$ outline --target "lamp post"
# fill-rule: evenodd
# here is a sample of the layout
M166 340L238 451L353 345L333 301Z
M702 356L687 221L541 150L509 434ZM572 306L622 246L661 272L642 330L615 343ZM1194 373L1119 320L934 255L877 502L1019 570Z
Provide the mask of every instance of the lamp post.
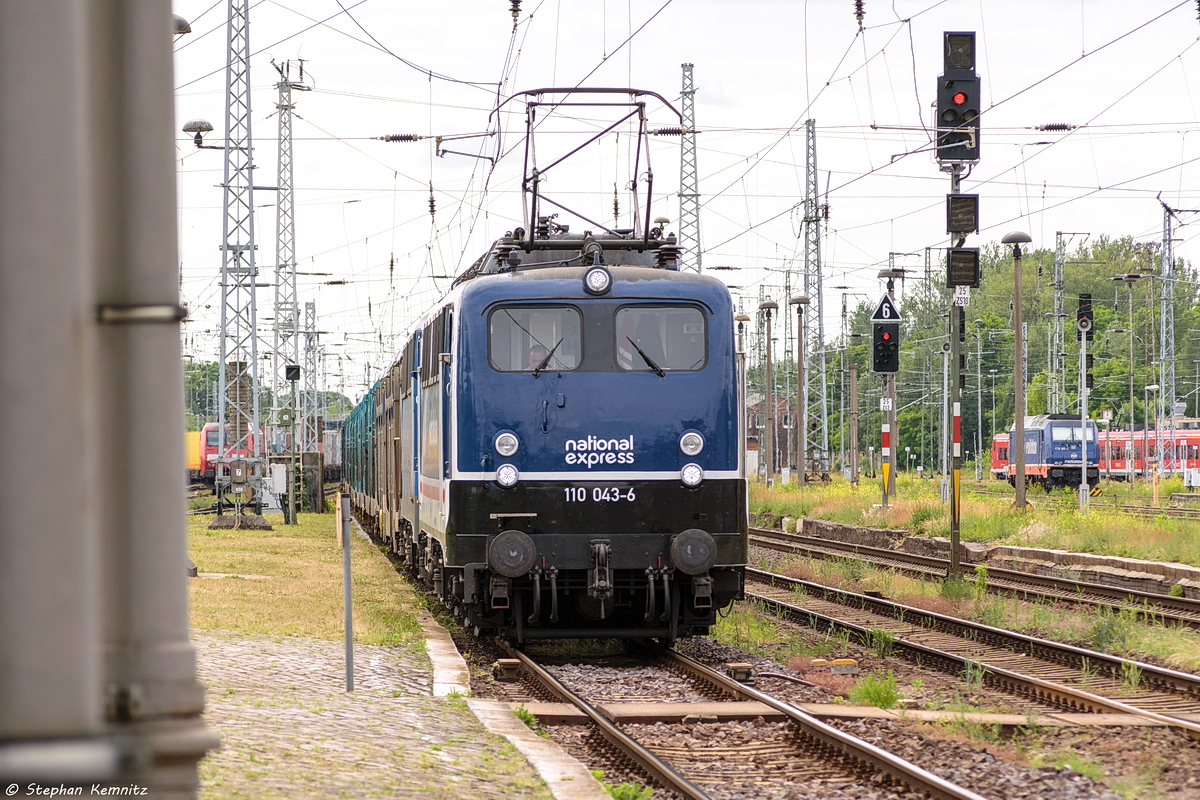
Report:
M1133 327L1133 285L1142 276L1138 273L1129 273L1113 277L1109 280L1126 282L1129 292L1129 325L1128 329L1129 337L1129 405L1127 424L1130 435L1130 441L1132 445L1133 415L1134 408L1133 345L1134 336ZM1130 463L1129 468L1129 481L1132 488L1134 480L1134 472Z
M805 358L805 333L803 321L804 310L810 303L810 299L803 295L796 295L789 300L789 304L795 306L797 313L797 411L793 426L796 442L796 456L794 460L798 474L798 484L805 485L807 478L808 455L807 448L807 395L804 370Z
M778 304L771 300L766 300L760 303L759 309L765 316L766 327L765 400L767 405L766 464L765 484L769 487L773 485L774 471L775 466L774 459L775 413L773 391L772 348L772 338L771 321L772 313L778 309Z
M1029 507L1026 498L1024 433L1025 427L1024 343L1023 338L1021 269L1022 263L1022 254L1021 245L1032 242L1030 235L1021 231L1013 231L1003 237L1002 243L1013 245L1014 271L1014 363L1015 367L1014 408L1015 425L1014 434L1010 443L1010 452L1014 454L1015 486L1016 494L1013 507L1023 514Z

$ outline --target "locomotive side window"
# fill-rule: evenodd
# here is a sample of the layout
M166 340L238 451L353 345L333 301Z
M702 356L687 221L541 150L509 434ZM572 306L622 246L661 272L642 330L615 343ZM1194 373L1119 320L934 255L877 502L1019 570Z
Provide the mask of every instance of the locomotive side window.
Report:
M492 311L490 316L488 341L489 361L494 369L504 372L532 372L544 363L543 369L561 371L575 370L579 366L582 350L580 312L573 307L526 307L502 306Z
M706 334L706 321L702 310L689 306L664 306L652 307L640 306L619 309L616 316L616 355L619 368L626 371L697 371L703 369L707 361Z

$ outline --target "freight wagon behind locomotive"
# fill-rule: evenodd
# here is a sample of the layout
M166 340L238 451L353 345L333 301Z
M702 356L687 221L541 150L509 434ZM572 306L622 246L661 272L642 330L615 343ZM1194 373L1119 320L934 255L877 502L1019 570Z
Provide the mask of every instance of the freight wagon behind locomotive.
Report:
M601 226L576 233L537 211L534 200L526 218L536 220L532 230L517 227L460 275L448 296L422 320L401 355L344 424L343 472L361 516L472 629L516 641L554 637L675 638L706 633L720 610L741 596L747 553L747 490L738 442L740 420L731 299L721 281L678 268L679 248L658 222L624 230ZM643 94L627 89L629 104L645 133Z

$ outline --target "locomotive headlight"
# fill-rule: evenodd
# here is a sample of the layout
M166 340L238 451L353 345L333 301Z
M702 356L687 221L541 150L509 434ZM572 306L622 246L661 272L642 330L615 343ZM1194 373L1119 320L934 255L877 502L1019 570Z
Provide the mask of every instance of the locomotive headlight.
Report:
M519 449L519 441L516 435L509 431L502 431L494 438L494 447L499 455L506 458L512 456Z
M683 467L680 474L681 479L685 486L692 487L698 486L703 481L704 475L704 471L700 465L693 463L689 463Z
M519 479L519 471L513 464L501 464L496 471L496 482L501 486L505 488L509 488L515 485Z
M608 292L612 284L612 278L611 274L605 267L596 265L590 268L584 273L584 288L589 294L600 295Z
M704 446L704 439L702 435L695 431L687 431L681 437L679 443L681 449L688 457L694 457L700 453Z

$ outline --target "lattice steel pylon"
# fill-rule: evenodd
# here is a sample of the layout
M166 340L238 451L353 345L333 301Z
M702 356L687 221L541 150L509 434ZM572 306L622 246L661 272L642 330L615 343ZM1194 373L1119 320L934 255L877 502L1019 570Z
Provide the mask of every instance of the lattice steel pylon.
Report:
M1161 304L1160 363L1160 397L1159 428L1166 427L1172 432L1170 441L1174 439L1175 365L1174 303L1175 263L1173 248L1175 239L1173 232L1176 211L1160 201L1164 211L1161 256Z
M241 514L247 504L243 486L252 487L255 503L260 496L265 462L259 416L258 367L255 291L256 280L250 92L249 0L228 0L226 92L226 133L224 149L223 212L219 377L221 401L218 410L220 430L230 429L220 453L216 486L219 498L231 490L236 511ZM247 461L245 472L230 471L230 463L241 460Z
M682 132L681 141L679 238L681 268L702 272L702 253L700 237L700 197L698 183L694 102L693 64L685 62L682 66L683 73L681 99Z
M1053 284L1053 310L1051 320L1051 331L1048 340L1048 412L1053 413L1064 413L1065 397L1065 336L1064 329L1065 309L1064 286L1064 271L1066 252L1066 240L1062 231L1057 231L1056 241Z
M810 300L809 311L804 315L805 335L805 365L802 391L804 412L800 421L804 426L809 464L803 465L809 474L818 477L828 475L830 468L826 360L823 330L824 316L821 259L821 225L824 215L819 199L816 154L815 120L810 119L805 122L806 157L804 215L804 293Z
M293 181L292 132L292 91L309 91L310 87L303 84L303 60L299 64L299 81L290 80L291 63L274 64L282 79L275 85L278 91L277 107L279 136L277 229L273 340L273 424L277 426L281 411L291 403L291 388L286 376L286 366L300 364L299 355L300 311L297 297ZM281 440L291 426L276 428L272 443L276 451L282 450Z
M305 325L304 332L305 338L303 378L304 383L303 396L301 447L302 452L316 452L319 439L318 422L318 355L315 302L310 301L305 303Z

